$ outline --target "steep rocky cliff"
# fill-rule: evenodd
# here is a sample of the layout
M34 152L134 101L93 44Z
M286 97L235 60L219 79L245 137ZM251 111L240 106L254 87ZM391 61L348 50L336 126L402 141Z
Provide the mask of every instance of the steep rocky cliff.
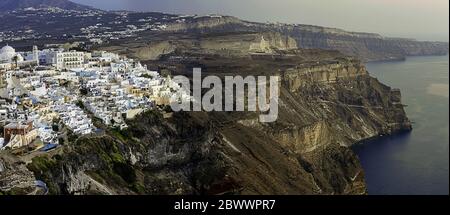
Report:
M357 57L365 61L392 60L403 60L406 56L427 55L444 55L448 53L448 43L440 42L425 42L408 39L402 39L386 38L377 34L361 33L347 32L342 30L313 26L295 25L297 26L276 26L275 28L282 32L295 38L301 48L316 48L332 50L337 50L348 55Z
M195 34L181 35L180 34L170 35L164 34L150 39L143 44L139 42L134 41L115 46L110 46L102 47L103 50L111 51L120 53L142 60L157 60L166 55L176 54L182 58L181 53L185 53L203 55L218 55L226 57L240 57L249 55L251 53L275 53L281 50L290 50L297 49L297 43L293 38L281 34L277 32L262 32L260 33L244 33L210 34L206 33L201 36Z
M126 131L108 130L105 135L80 137L77 141L63 147L62 152L55 155L34 158L28 169L33 172L35 178L46 183L51 194L366 194L363 171L356 156L348 147L352 144L365 139L410 130L411 126L400 102L400 94L369 76L365 68L359 61L343 57L334 52L298 50L290 53L296 57L281 59L266 59L242 57L227 58L210 56L195 62L208 68L205 74L240 74L279 75L281 80L278 121L271 123L259 123L258 113L246 112L189 112L175 113L172 118L165 118L156 111L147 112L129 123L130 127ZM188 72L190 65L183 62L179 71L173 71L180 73Z
M15 157L4 152L0 152L0 193L21 195L28 194L39 194L38 189L35 184L36 180L32 172L27 169L25 164Z
M176 23L169 26L165 31L176 32L205 33L218 32L222 33L229 32L265 32L270 31L279 32L296 40L299 48L315 48L331 50L338 50L344 54L356 57L364 61L391 60L403 60L406 56L425 55L444 55L448 53L449 45L445 42L428 42L416 41L411 39L391 38L387 38L377 34L369 33L350 32L339 29L307 25L267 24L243 21L233 17L225 16L217 16L213 17L192 18L183 23Z

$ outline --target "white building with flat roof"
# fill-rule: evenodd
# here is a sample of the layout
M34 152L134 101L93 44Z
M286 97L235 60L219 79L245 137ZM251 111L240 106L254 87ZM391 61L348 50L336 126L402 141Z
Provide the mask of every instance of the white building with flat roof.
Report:
M63 51L65 52L57 52L55 56L56 68L60 70L65 69L81 68L84 67L85 57L85 56L84 52L72 51L67 51L69 52Z

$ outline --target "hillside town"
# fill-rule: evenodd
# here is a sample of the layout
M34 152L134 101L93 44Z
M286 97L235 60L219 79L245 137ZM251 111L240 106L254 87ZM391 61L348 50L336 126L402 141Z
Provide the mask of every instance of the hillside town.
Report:
M92 9L86 10L67 10L56 7L38 8L28 7L21 9L7 12L0 17L5 20L4 25L0 31L0 42L8 42L12 43L20 41L35 40L49 40L65 42L70 40L79 41L88 44L101 44L125 38L137 37L140 33L148 31L153 32L161 31L167 28L168 24L181 23L195 16L178 16L165 14L147 13L133 13L125 11L106 12L101 10ZM33 23L27 22L30 20L45 20L53 23L52 27L47 29L42 27L39 22ZM65 31L61 31L59 27L67 26L67 19L73 25L69 32ZM28 23L22 27L22 23Z
M189 93L182 90L179 85L172 81L170 75L164 77L157 71L151 71L139 62L111 53L103 51L86 52L73 50L55 49L49 49L39 50L35 45L29 52L18 52L12 47L7 45L0 49L0 127L3 133L0 139L0 149L18 149L27 148L33 151L46 151L51 150L68 141L71 135L88 135L101 132L101 128L96 127L94 121L98 121L103 126L122 130L127 128L126 121L134 118L145 111L168 105L173 99L184 100L190 100Z

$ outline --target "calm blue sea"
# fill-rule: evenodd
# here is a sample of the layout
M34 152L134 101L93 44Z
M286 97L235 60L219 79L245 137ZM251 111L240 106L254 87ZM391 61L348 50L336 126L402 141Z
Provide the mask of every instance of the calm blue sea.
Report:
M353 150L358 154L365 172L369 195L414 194L449 194L449 60L448 56L418 57L411 57L403 62L384 62L368 63L367 67L371 75L378 78L381 82L393 87L401 89L403 102L407 105L406 110L409 118L414 122L412 133L388 137L372 141L368 143L356 145Z

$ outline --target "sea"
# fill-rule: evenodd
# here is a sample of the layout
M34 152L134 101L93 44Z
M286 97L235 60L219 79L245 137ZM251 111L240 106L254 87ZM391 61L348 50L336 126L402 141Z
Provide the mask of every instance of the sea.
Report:
M386 137L355 145L353 149L359 157L364 170L369 195L449 195L449 55L446 56L408 57L405 61L391 62L373 62L366 65L369 73L383 83L401 90L402 96L402 103L406 105L405 109L409 118L413 123L413 132Z

